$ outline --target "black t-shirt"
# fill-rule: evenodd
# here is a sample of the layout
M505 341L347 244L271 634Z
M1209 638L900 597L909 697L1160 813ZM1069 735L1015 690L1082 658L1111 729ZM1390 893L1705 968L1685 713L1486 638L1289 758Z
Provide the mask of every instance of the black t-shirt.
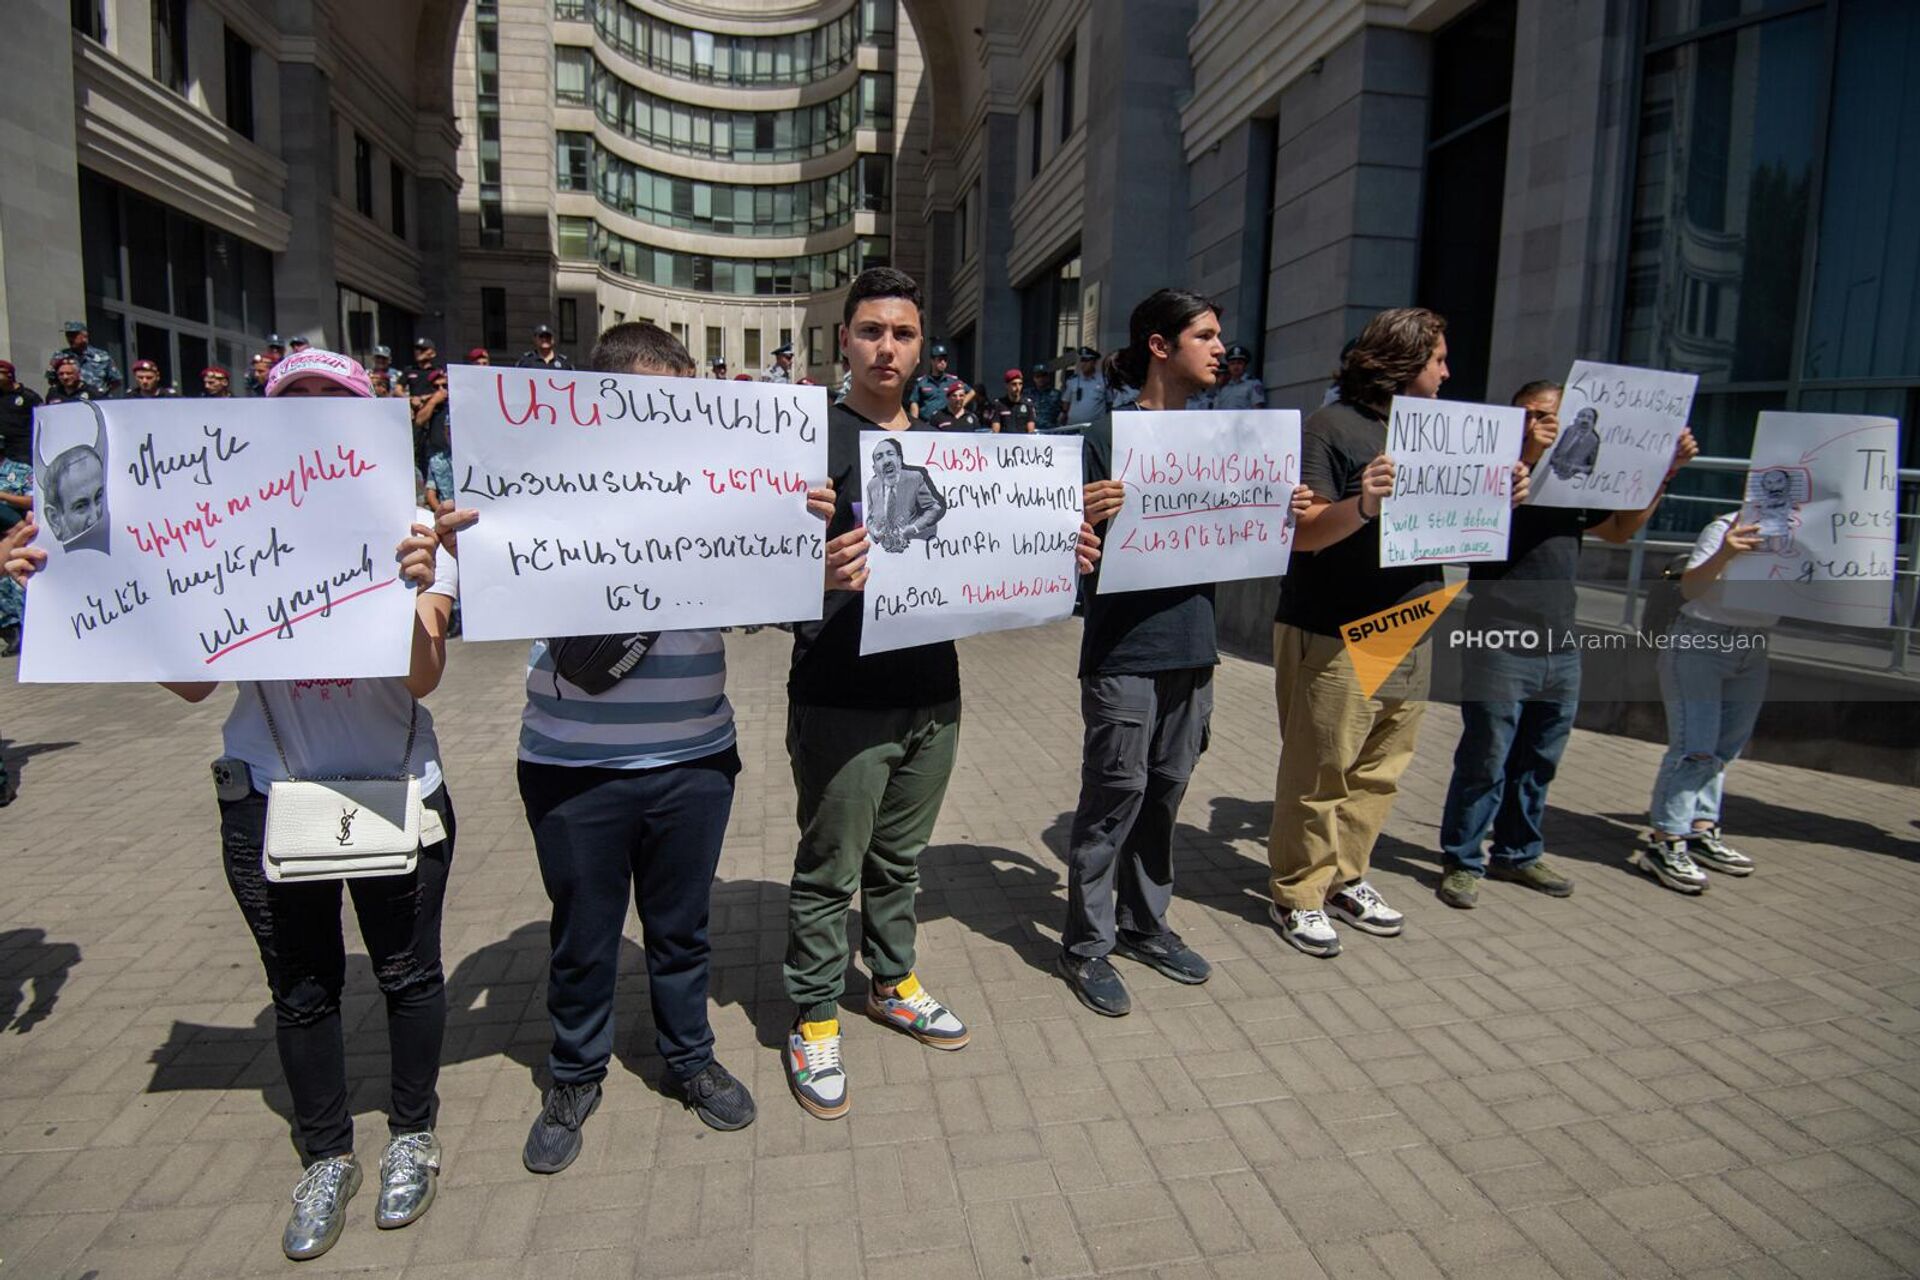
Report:
M31 428L33 409L42 404L42 397L31 389L16 383L11 390L0 394L0 457L27 460L30 454Z
M1295 550L1282 582L1276 621L1322 635L1340 635L1342 625L1428 594L1444 582L1439 565L1383 568L1379 562L1380 529L1374 520L1342 540L1314 553ZM1363 471L1385 449L1387 433L1385 417L1343 401L1316 410L1303 424L1301 479L1319 497L1338 502L1357 493Z
M834 591L826 593L822 620L796 624L788 690L789 702L803 705L871 709L917 708L937 705L960 697L959 665L954 643L944 642L860 656L865 593ZM860 447L859 432L879 427L842 403L831 408L828 419L828 472L836 491L836 509L825 534L829 541L857 527L851 504L862 500L867 469ZM931 424L914 419L908 432L932 432Z
M1583 533L1615 514L1611 511L1523 506L1513 511L1508 558L1504 561L1475 563L1468 568L1472 583L1468 612L1469 624L1477 626L1503 622L1568 628L1574 624L1576 601L1575 586Z
M929 423L936 430L955 432L976 432L984 429L986 425L977 414L969 410L965 410L957 414L943 409L933 416Z
M1024 398L1018 402L1013 402L1003 397L992 401L987 413L990 425L997 423L1000 433L1031 433L1037 428L1033 405Z
M1145 674L1218 665L1213 583L1199 584L1108 594L1098 592L1098 565L1095 574L1086 577L1085 621L1078 674L1083 677L1094 675ZM1089 482L1111 478L1112 412L1104 412L1083 427L1085 479Z
M424 397L430 395L434 389L432 383L433 374L441 371L437 365L431 364L423 366L416 363L401 373L409 397Z

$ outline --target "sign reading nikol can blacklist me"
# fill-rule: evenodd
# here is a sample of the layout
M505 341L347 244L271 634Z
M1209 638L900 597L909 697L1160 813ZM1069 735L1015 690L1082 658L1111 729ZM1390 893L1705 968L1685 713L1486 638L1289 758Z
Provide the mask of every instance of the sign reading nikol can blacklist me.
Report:
M1391 403L1386 451L1394 461L1394 488L1382 504L1380 523L1380 563L1384 566L1506 560L1508 556L1514 465L1520 456L1525 426L1525 411L1517 407L1458 403L1418 397L1395 397Z

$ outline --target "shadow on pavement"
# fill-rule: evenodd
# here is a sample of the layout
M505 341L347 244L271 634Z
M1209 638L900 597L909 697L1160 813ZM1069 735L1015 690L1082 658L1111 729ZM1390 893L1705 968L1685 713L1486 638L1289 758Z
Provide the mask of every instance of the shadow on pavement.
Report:
M10 803L18 794L22 787L22 780L27 762L37 756L71 748L79 744L73 741L38 743L16 743L0 739L0 774L6 775L6 781L0 788L0 803Z
M43 928L19 928L0 933L0 1032L28 1033L51 1014L70 970L82 960L79 948L71 943L49 942ZM21 1006L30 985L33 997L22 1013Z
M1900 837L1873 823L1836 813L1792 808L1748 795L1727 794L1722 801L1722 822L1728 841L1738 849L1742 835L1796 841L1858 851L1920 862L1920 840ZM1607 816L1632 826L1636 834L1645 830L1645 814L1616 814Z

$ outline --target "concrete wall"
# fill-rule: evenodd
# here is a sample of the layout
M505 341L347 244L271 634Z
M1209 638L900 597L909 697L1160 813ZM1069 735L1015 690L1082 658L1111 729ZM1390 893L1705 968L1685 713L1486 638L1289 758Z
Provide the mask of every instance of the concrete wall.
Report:
M72 162L75 146L73 43L67 0L12 0L8 7L7 36L0 44L0 84L7 85L7 109L0 113L0 170L9 176L0 186L0 354L16 362L20 381L35 388L41 386L43 361L63 344L62 322L85 317L77 186Z

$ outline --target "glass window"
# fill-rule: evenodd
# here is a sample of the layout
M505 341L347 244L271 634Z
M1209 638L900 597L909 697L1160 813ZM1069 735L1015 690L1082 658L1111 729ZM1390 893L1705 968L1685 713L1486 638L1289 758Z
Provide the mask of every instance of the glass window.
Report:
M556 61L556 101L571 105L587 105L591 63L591 54L589 50L567 46L558 46L555 51Z
M1791 5L1796 0L1652 0L1649 13L1648 38L1655 41L1686 34L1697 29Z
M224 29L225 119L228 127L241 136L250 139L254 136L254 93L253 82L254 48L229 26Z
M1920 372L1920 234L1913 223L1913 210L1920 205L1920 83L1911 70L1920 64L1920 9L1906 0L1854 0L1842 8L1811 310L1802 374L1806 379L1912 377Z
M135 306L163 312L170 308L167 277L166 217L164 207L146 198L127 193L125 197L125 239L130 276L129 301Z
M579 132L560 132L556 138L556 178L558 189L568 191L589 191L589 173L592 160L592 135Z
M567 260L586 260L592 257L591 241L594 224L591 219L567 216L557 218L557 256Z
M1070 45L1059 60L1059 138L1063 142L1070 136L1077 122L1076 117L1077 106L1075 77L1076 73L1076 48Z
M1824 14L1807 11L1652 54L1646 62L1621 353L1628 363L1700 373L1707 382L1782 380L1789 375L1808 218L1814 158Z
M356 209L363 215L371 217L373 213L372 171L372 148L370 142L356 131L353 135L353 174Z
M205 225L184 215L170 211L167 220L169 270L172 282L172 313L188 320L206 322L209 314Z
M187 0L151 0L152 75L155 80L178 93L186 93L189 83L188 60Z

